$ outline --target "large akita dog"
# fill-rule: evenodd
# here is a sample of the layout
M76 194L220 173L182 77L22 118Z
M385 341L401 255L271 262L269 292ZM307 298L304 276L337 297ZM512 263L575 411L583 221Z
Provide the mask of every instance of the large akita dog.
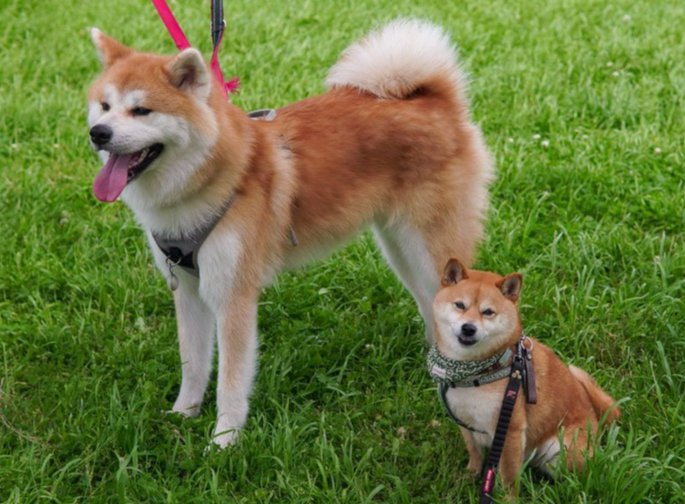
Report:
M329 92L279 109L272 120L255 120L227 101L199 52L191 47L172 57L138 53L94 29L91 34L105 69L89 90L90 139L106 163L94 181L94 193L101 201L114 201L121 195L147 233L155 261L174 289L183 379L173 410L188 415L197 415L210 377L215 331L218 345L218 416L213 440L222 447L232 442L245 422L257 358L257 302L260 290L282 268L300 265L335 248L369 224L388 261L415 298L426 323L428 339L432 341L431 307L446 259L455 256L467 266L472 261L488 202L487 186L494 171L480 131L470 120L464 80L457 65L454 50L443 30L422 21L397 21L348 48L328 75Z

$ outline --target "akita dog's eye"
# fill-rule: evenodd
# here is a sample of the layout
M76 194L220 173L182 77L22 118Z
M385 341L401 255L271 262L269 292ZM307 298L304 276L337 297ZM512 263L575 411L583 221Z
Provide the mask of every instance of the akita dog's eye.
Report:
M152 111L153 110L143 107L136 107L131 110L132 115L137 116L142 116L149 115Z
M110 110L110 106L109 103L105 102L101 102L101 106L102 110L106 112Z
M495 315L495 311L489 308L487 308L481 312L483 316L490 317L494 315Z
M460 310L464 310L466 308L464 303L462 301L458 301L454 303L454 305L455 307Z

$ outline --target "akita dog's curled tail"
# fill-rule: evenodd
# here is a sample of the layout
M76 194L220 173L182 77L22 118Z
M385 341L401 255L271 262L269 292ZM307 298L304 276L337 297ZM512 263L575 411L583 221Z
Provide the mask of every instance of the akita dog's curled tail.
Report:
M104 69L89 91L90 140L106 163L94 181L95 196L104 201L124 199L146 232L159 269L173 283L182 367L182 383L173 410L186 415L197 415L210 375L215 333L218 347L218 413L214 441L222 447L232 442L246 420L257 358L257 300L261 289L281 268L297 266L325 254L370 225L386 258L416 300L427 326L427 337L432 340L431 307L445 259L456 255L466 265L472 261L488 203L488 184L493 176L492 163L479 129L470 120L464 82L452 46L442 29L426 22L401 19L349 47L329 73L327 93L278 109L273 120L256 120L226 101L200 53L191 47L172 57L140 53L93 29L92 36Z

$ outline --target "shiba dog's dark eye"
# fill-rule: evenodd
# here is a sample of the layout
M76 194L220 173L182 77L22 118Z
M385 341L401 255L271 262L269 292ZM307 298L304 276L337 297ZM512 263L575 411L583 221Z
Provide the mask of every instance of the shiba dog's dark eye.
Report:
M459 301L454 303L455 307L460 310L464 310L465 309L465 305L463 302Z
M101 106L103 111L105 111L105 112L110 110L110 106L109 103L105 102L101 102Z
M487 317L492 316L496 313L492 310L493 309L487 308L481 312L482 314L483 315Z
M147 108L141 107L136 107L131 110L132 114L136 116L144 116L149 114L153 111L152 110Z

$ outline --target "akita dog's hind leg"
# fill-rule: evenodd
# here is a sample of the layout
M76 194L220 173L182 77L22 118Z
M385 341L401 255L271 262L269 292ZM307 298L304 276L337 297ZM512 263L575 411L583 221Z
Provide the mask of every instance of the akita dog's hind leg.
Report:
M432 259L421 234L407 225L398 224L388 225L375 224L373 228L374 236L387 262L404 285L414 297L425 324L427 341L432 344L434 340L432 318L432 307L433 299L439 286L439 278L434 273L434 267Z
M481 236L482 226L479 215L468 220L451 218L449 213L429 221L422 227L405 222L377 223L373 226L374 235L386 259L394 271L415 299L425 323L427 340L430 344L434 343L432 309L433 300L439 288L444 266L451 257L457 257L465 264L471 264L477 243Z

